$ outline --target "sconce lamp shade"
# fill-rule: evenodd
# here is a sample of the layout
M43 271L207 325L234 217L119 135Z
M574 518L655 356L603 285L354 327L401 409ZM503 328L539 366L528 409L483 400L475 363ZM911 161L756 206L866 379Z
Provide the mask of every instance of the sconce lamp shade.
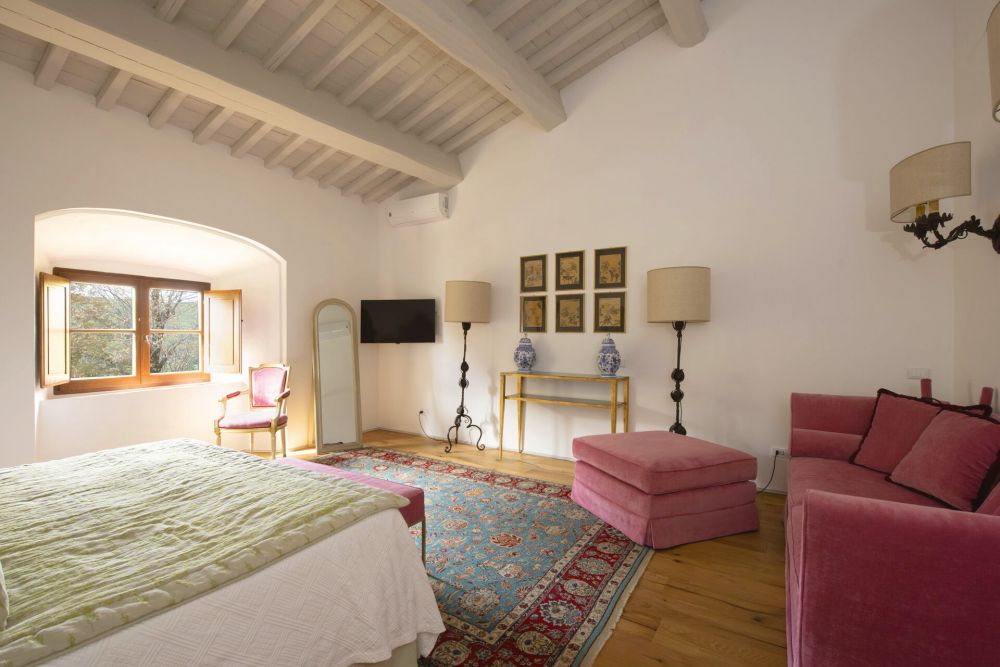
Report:
M1000 3L992 11L987 24L987 43L991 91L992 113L995 120L1000 121L1000 14L998 10Z
M686 266L654 269L647 272L647 321L652 323L661 322L705 322L710 320L710 268Z
M912 223L917 216L916 207L947 198L971 195L971 142L956 142L927 149L906 158L890 169L890 217L895 223Z
M490 321L491 303L491 287L490 283L478 281L446 281L445 292L445 308L444 321L452 322L486 323Z

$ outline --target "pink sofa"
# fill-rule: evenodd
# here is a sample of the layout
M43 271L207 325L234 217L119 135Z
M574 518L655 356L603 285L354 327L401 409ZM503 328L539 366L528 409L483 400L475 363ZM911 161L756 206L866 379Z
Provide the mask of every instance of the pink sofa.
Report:
M939 665L976 667L1000 664L1000 486L974 513L947 509L937 501L888 481L886 475L849 463L872 419L876 398L792 394L789 485L786 513L787 652L790 667L907 667Z

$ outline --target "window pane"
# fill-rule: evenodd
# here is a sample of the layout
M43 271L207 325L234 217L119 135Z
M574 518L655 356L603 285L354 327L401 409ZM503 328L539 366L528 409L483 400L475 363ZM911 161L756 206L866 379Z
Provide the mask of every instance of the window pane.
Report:
M135 336L131 333L89 333L75 332L70 334L71 372L71 379L77 379L134 376L135 360L134 350Z
M150 372L156 374L186 372L195 372L200 370L200 334L182 333L154 333L149 336L150 350Z
M70 329L120 329L127 330L134 329L135 291L133 287L117 285L71 282L70 287Z
M173 289L153 288L150 292L150 330L195 330L199 329L201 297L200 292Z

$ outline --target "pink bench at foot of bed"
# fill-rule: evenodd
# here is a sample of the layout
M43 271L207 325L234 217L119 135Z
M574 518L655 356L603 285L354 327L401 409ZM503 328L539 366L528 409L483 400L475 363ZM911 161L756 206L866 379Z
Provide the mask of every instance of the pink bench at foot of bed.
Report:
M618 529L635 542L658 548L666 548L686 543L757 530L759 526L754 479L757 471L757 460L748 454L706 441L663 431L650 431L580 437L573 440L573 454L577 460L572 491L574 501Z
M426 529L424 492L421 488L402 484L341 469L335 467L295 458L276 459L282 463L324 474L340 477L381 489L409 499L409 504L399 509L408 527L420 524L422 529L421 548L423 560L426 560Z

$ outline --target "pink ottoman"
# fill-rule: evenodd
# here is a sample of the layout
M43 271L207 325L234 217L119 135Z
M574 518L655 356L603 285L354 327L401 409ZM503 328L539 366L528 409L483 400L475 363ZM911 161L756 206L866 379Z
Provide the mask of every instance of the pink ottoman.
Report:
M617 528L635 542L659 548L757 530L759 526L754 479L757 473L757 459L742 452L706 441L663 431L649 431L579 437L573 441L573 454L577 460L572 495L574 501Z

